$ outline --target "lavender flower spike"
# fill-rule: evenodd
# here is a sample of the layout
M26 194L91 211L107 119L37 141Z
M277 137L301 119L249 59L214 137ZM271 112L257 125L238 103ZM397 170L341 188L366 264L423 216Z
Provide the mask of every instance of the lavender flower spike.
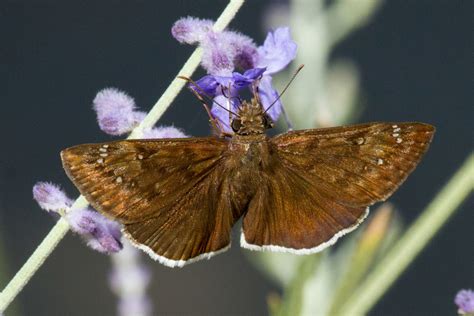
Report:
M227 39L225 33L219 33L209 32L201 43L201 47L203 48L203 54L201 64L203 68L207 70L208 73L214 75L227 76L231 74L235 67L234 64L234 59L236 55L236 51L229 41Z
M214 32L212 29L213 22L209 20L203 20L191 17L187 17L176 21L171 30L172 36L181 43L198 44L203 48L203 55L201 64L208 73L214 75L229 76L236 67L244 70L253 68L258 56L256 46L251 38L237 32L230 31Z
M33 198L37 201L41 208L47 211L63 211L69 208L72 204L72 200L68 198L64 192L56 185L46 182L37 182L33 187Z
M471 315L474 314L474 291L470 289L465 290L463 289L458 292L455 298L455 303L458 307L458 313L462 315L469 314Z
M185 17L187 18L182 18L175 22L171 30L173 37L181 43L194 44L199 42L203 40L207 33L212 30L213 22L212 20L208 20L191 17Z
M124 92L114 88L107 88L98 92L93 102L93 107L96 112L99 126L105 133L112 135L121 135L132 131L145 116L145 113L136 110L135 100Z
M120 225L117 223L106 218L100 214L94 211L86 209L74 209L66 214L66 219L70 225L73 231L83 236L89 247L102 253L108 254L120 251L122 249Z
M146 291L151 279L151 274L149 268L140 261L141 254L138 249L126 242L122 251L112 256L113 265L113 269L109 279L110 286L119 298L118 311L118 315L123 316L132 315L141 316L152 315L152 306L151 301L146 295Z
M48 211L54 211L65 217L73 231L83 236L91 248L103 253L112 253L122 250L120 225L106 218L97 212L86 209L78 209L68 210L72 205L72 201L58 186L51 183L43 182L39 182L33 186L33 194L34 198L42 208Z

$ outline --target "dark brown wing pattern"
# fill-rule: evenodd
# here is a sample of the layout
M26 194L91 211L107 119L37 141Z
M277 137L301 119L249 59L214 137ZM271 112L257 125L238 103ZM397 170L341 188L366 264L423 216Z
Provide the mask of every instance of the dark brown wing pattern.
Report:
M81 145L66 149L61 154L65 170L70 178L95 209L104 214L123 223L124 231L137 246L145 250L155 259L168 266L179 266L203 258L208 258L217 252L225 250L229 246L231 228L241 214L233 214L229 191L230 185L223 175L224 168L219 167L228 146L225 140L210 137L205 138L148 140L129 140L98 144Z
M335 242L338 237L354 229L365 217L369 206L376 202L385 200L396 190L418 163L428 148L434 132L434 126L420 123L370 123L363 125L296 131L274 137L271 141L273 152L273 169L263 170L262 183L243 220L242 246L251 249L260 250L265 249L298 253L310 253L319 251Z

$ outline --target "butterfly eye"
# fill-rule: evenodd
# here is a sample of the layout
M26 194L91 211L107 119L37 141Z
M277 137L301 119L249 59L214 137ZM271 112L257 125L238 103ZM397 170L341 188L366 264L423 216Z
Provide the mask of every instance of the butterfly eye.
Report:
M262 119L263 126L267 129L272 128L273 128L274 124L272 120L269 116L265 114Z
M237 133L240 129L242 125L240 119L234 119L233 121L232 119L231 127L233 131Z

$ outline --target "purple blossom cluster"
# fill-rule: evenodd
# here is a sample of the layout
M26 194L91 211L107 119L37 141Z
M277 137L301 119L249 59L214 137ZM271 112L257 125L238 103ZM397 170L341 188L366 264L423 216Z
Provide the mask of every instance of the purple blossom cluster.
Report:
M72 205L72 201L58 186L51 183L43 182L39 182L33 186L33 197L44 210L56 212L61 215L65 213L64 217L69 223L71 230L81 235L85 240L88 246L97 251L108 254L120 251L122 249L120 225L117 223L106 218L97 212L88 208L80 209L69 209Z
M97 93L93 101L93 108L96 112L98 125L107 134L116 136L130 133L146 116L146 112L138 111L134 99L124 92L115 88L105 88ZM173 127L160 127L156 128L151 128L143 130L143 138L175 138L188 137L180 130Z
M265 110L278 98L278 94L272 85L272 75L280 71L288 65L296 56L297 45L291 38L289 28L283 27L268 33L263 45L257 47L253 40L247 36L237 32L231 31L214 32L212 29L213 21L209 20L203 20L191 17L186 17L177 21L172 28L172 35L181 43L200 45L203 51L201 65L209 74L195 82L199 87L191 87L199 93L204 92L215 101L210 112L219 121L225 132L231 132L228 112L216 104L227 105L232 112L237 112L239 104L238 97L239 91L248 87L255 89L254 84L258 89L258 93ZM282 104L278 99L268 112L272 120L276 121L282 111ZM236 72L235 70L243 71L243 73Z
M466 289L463 289L458 292L455 298L455 303L458 307L458 313L462 315L467 314L474 314L474 291L470 289L464 290Z

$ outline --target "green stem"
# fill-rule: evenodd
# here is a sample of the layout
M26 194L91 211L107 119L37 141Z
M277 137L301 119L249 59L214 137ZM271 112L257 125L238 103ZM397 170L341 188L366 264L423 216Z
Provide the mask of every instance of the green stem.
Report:
M3 312L27 283L43 263L52 251L67 232L69 230L69 226L67 222L64 218L61 218L36 249L23 266L8 284L2 292L0 296L0 312Z
M341 310L340 315L365 315L377 302L428 243L473 189L474 185L474 155L471 153L465 162L451 179L427 207L419 218L415 221L398 242L377 265L371 273L366 279L358 288L355 295L351 296Z
M10 281L5 288L0 294L0 313L4 312L5 310L13 300L29 281L31 278L41 266L69 230L69 226L67 222L64 218L61 218L50 231L33 253ZM88 204L84 197L80 196L70 208L74 209L87 207Z
M41 266L57 245L69 230L69 225L62 217L56 224L21 268L0 294L0 313L3 312L28 282L35 273ZM179 92L185 84L184 80L174 79L145 118L137 128L130 134L129 138L139 138L144 129L152 127L158 120L170 105ZM245 0L230 0L228 4L215 23L213 29L216 31L221 31L228 25L243 4ZM202 53L200 48L197 48L190 57L178 73L180 75L191 76L200 63ZM71 208L86 207L88 204L84 197L80 196Z

